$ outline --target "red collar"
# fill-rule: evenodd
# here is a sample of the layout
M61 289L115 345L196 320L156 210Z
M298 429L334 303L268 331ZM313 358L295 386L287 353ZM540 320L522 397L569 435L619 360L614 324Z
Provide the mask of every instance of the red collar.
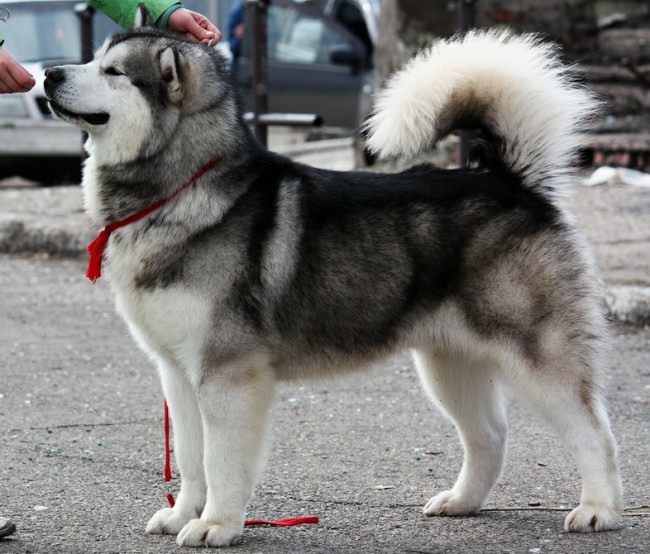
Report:
M88 268L85 276L94 283L101 277L101 270L102 256L111 234L115 230L135 222L145 217L155 211L174 198L197 180L204 174L215 166L222 158L216 157L188 179L175 191L146 208L122 220L111 223L104 227L94 241L89 244L87 248L90 258Z

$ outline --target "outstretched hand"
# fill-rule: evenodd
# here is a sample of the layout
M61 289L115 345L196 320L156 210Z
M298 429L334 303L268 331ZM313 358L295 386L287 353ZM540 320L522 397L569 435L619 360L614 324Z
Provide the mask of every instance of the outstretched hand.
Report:
M0 93L7 93L28 92L35 84L35 80L33 76L10 55L7 51L0 47Z
M199 13L188 10L184 8L179 8L170 15L167 27L169 29L184 33L190 39L205 43L210 43L215 44L221 40L222 34L216 26L211 23L209 19Z

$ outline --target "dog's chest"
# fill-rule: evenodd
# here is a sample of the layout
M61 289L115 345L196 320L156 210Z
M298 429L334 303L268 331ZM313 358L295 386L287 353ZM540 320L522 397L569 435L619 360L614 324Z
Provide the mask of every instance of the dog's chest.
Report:
M210 328L210 319L205 303L186 291L177 288L169 290L158 290L154 292L140 292L124 290L115 285L116 295L116 305L119 312L128 324L132 334L144 351L158 359L161 358L191 374L199 371Z
M189 368L197 366L211 327L211 311L209 305L196 292L181 284L162 288L144 289L136 286L134 280L141 268L141 261L145 254L144 247L138 247L125 240L109 244L108 257L111 283L116 295L116 305L119 312L127 322L134 336L140 345L146 352Z

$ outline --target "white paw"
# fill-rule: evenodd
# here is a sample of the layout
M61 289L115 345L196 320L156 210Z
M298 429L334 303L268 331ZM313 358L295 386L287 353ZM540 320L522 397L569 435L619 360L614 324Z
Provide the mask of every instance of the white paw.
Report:
M239 522L235 524L226 525L201 519L193 519L183 527L177 538L177 543L181 546L227 546L231 544L242 534L243 528L243 523Z
M423 513L428 516L461 516L475 514L481 509L482 503L478 503L470 499L465 498L451 490L440 493L429 500L423 509Z
M581 504L576 508L572 510L565 520L564 529L568 532L594 532L612 530L620 528L620 521L621 511L602 505Z
M177 510L172 508L164 508L155 513L148 523L146 529L146 533L153 534L164 534L177 535L186 524L192 519L191 515L181 513Z

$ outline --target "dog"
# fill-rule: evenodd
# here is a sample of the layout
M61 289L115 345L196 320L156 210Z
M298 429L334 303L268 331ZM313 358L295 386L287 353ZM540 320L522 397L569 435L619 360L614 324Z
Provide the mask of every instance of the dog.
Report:
M502 471L506 449L505 389L520 399L556 431L575 458L582 477L581 503L566 516L564 530L578 532L613 530L621 524L622 492L615 445L602 393L610 340L593 255L562 204L581 125L597 106L592 96L573 81L552 47L537 38L478 31L436 43L397 72L377 98L376 107L366 125L368 148L381 157L407 156L426 149L458 128L473 129L471 167L447 170L423 164L399 173L338 172L308 167L259 147L244 121L227 61L213 48L147 27L146 13L140 13L141 27L108 39L88 65L50 68L44 85L53 113L88 132L82 188L86 210L94 225L107 228L98 256L108 268L117 306L136 340L157 365L175 429L175 455L182 482L175 507L158 510L148 523L147 532L176 534L180 546L226 546L241 536L245 512L261 470L276 382L345 373L399 350L410 349L425 391L457 428L464 450L464 463L454 486L433 496L423 509L427 516L463 516L480 512Z

